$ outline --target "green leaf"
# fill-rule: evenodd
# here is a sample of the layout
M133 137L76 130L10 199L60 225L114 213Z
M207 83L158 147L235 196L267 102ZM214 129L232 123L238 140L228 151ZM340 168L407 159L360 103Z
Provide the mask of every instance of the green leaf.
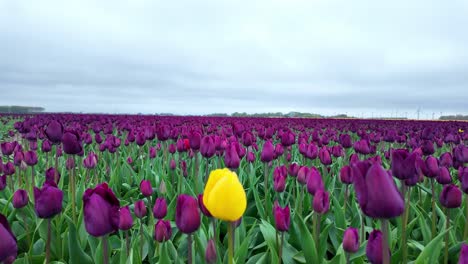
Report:
M438 235L428 244L424 247L424 249L420 254L417 259L416 258L415 264L421 264L428 263L429 260L435 261L439 258L440 252L442 245L442 240L444 237L445 233L449 231L451 229L449 228Z
M69 221L68 243L69 254L70 258L69 261L70 264L92 264L94 263L90 256L86 254L80 246L78 242L77 236L76 233L76 228L73 222Z
M278 251L276 240L276 231L274 227L270 224L264 220L262 218L262 221L260 225L260 230L268 246L271 255L271 263L278 263L278 258L277 249Z
M302 248L302 252L303 252L306 263L321 263L321 260L319 261L314 241L311 234L307 228L302 218L297 214L296 213L294 223L297 225L301 240Z

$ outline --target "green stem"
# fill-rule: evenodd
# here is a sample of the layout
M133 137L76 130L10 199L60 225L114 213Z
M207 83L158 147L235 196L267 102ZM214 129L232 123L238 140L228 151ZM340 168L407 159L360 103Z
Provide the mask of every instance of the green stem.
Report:
M283 250L284 238L284 232L281 232L281 236L279 248L279 264L283 263L282 262L282 254Z
M188 246L187 245L188 249L188 264L192 264L192 234L188 234L187 240Z
M348 191L349 185L347 184L345 184L345 188L344 201L344 207L343 214L345 218L346 221L346 213L347 205L348 197L348 193L349 189Z
M77 223L76 208L76 190L75 180L76 166L75 166L72 168L70 181L72 193L71 192L72 198L72 210L73 220L75 224ZM73 163L75 163L75 158L73 155Z
M129 231L127 230L126 229L125 234L126 243L127 257L128 257L130 253L130 244Z
M445 235L445 242L444 259L444 263L447 264L448 262L448 248L449 232L446 232ZM450 227L450 209L448 208L446 208L446 229L447 231Z
M143 262L143 249L144 241L143 228L142 219L140 219L140 249L141 259Z
M382 247L382 256L383 264L390 264L390 255L388 254L389 252L389 245L388 243L389 239L388 220L386 219L381 219L381 226L383 234Z
M58 165L58 145L55 145L55 171L54 178L56 183L58 184L58 168L59 170Z
M350 263L350 258L351 254L350 253L346 253L346 264L350 264L351 262Z
M46 264L50 263L50 258L51 236L51 218L50 218L48 219L47 220L47 233L46 250Z
M232 222L228 222L228 258L228 263L231 264L233 263L234 249L233 239L232 239L234 235L233 228L233 224Z
M102 237L102 241L103 259L103 263L105 264L109 264L109 257L108 240L108 235L106 235Z
M264 194L265 196L264 205L265 211L267 207L268 197L267 199L268 195L268 163L265 163L264 166Z
M404 211L402 215L402 246L401 244L402 252L402 263L407 263L407 242L406 244L407 238L406 230L407 224L407 216L409 209L408 207L409 203L408 204L409 196L406 201L405 200L406 204ZM402 182L402 195L404 199L406 196L406 194L407 188L404 182Z
M435 199L434 181L434 179L429 180L431 181L432 199L432 224L431 228L432 240L436 235L436 216Z
M465 195L465 225L463 240L466 240L468 237L468 195Z

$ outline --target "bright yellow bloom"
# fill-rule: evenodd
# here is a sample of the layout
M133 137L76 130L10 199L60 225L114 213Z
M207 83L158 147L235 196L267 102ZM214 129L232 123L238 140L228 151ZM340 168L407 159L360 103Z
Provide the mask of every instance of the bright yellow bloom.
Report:
M203 194L203 203L210 213L216 218L227 221L235 221L241 218L245 211L247 204L246 195L243 187L238 178L236 173L225 168L223 169L218 169L211 172Z
M459 128L459 133L463 133L465 131L463 129Z

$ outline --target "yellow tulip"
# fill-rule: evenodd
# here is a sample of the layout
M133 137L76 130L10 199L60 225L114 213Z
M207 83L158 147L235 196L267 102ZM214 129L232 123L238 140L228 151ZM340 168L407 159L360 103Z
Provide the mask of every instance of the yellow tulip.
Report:
M218 169L211 172L203 194L203 203L210 213L216 218L227 221L235 221L241 218L245 211L247 203L246 196L244 189L238 178L236 173L226 169Z

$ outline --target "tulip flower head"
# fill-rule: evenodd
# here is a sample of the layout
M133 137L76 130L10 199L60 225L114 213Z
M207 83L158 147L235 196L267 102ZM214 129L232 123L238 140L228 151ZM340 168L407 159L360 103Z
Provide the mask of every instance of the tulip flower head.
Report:
M226 169L218 169L211 172L204 191L203 202L210 213L216 218L227 221L235 221L242 217L246 209L247 204L246 195L243 187L238 178L236 173Z
M273 209L273 212L275 220L275 226L277 230L281 232L288 231L290 224L290 209L288 205L287 205L283 208L281 208L278 202L279 201L275 201Z
M359 247L359 234L357 229L351 227L345 230L343 237L343 250L349 253L354 253L358 251Z
M5 216L1 214L0 215L0 236L1 240L0 245L0 263L12 263L15 258L16 258L18 249L17 244L16 238L11 230L8 222Z
M194 197L184 194L180 194L177 199L175 220L177 226L182 233L189 234L195 232L199 228L200 224L200 215L197 201Z
M39 218L51 218L58 214L62 211L63 191L58 188L55 182L48 181L44 183L43 187L40 189L34 186L34 193L35 209L36 213Z
M169 221L165 220L159 219L155 225L154 232L154 239L159 242L163 242L166 241L170 239L172 235L172 231L171 226Z
M119 208L120 210L120 203L113 192L108 186L107 183L101 183L93 189L87 189L83 195L84 219L86 229L89 234L95 237L100 237L118 230L120 219Z

